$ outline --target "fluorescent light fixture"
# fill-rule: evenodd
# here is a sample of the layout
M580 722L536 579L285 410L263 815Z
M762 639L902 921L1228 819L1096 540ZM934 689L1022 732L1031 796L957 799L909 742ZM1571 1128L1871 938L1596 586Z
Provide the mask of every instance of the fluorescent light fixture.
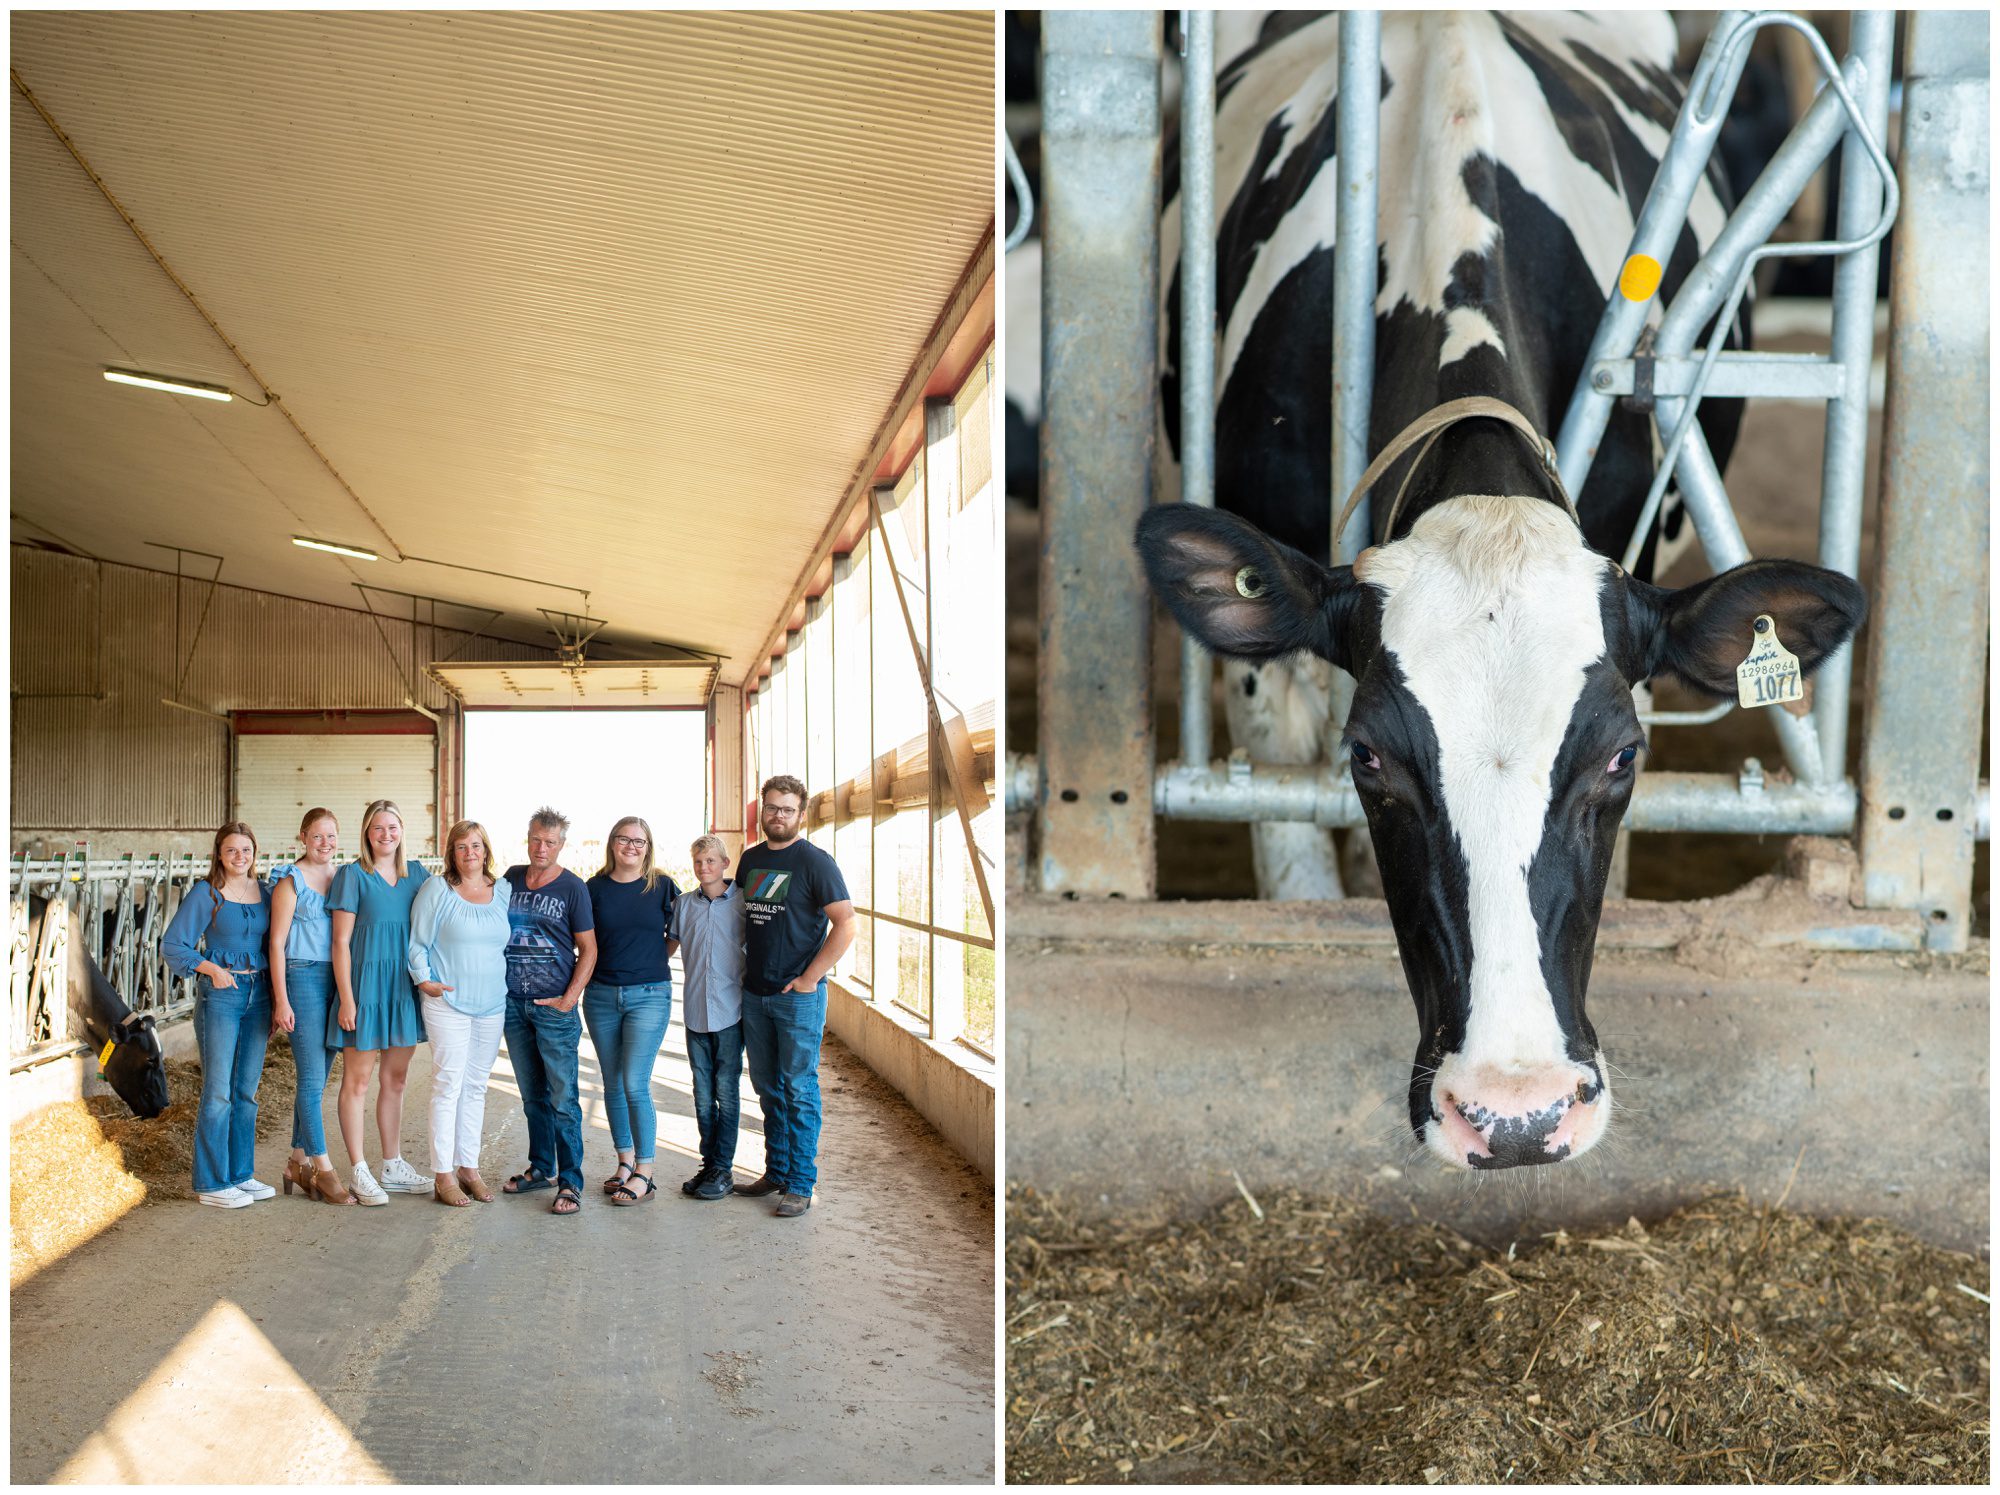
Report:
M304 536L294 535L291 541L296 545L302 547L354 558L372 561L379 559L377 552L368 549L315 539Z
M148 374L106 368L103 373L106 380L167 392L227 402L233 399L233 393L227 388Z

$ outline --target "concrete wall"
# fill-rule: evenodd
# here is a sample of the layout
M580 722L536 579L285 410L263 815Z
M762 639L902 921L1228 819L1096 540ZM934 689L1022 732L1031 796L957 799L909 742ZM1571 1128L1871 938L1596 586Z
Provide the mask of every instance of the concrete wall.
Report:
M896 1017L830 981L827 1026L832 1032L936 1127L951 1145L978 1168L989 1181L995 1177L996 1070L960 1046L937 1044L905 1027Z
M1782 951L1704 935L1671 950L1600 949L1587 1000L1619 1107L1609 1137L1576 1162L1493 1174L1452 1174L1417 1153L1406 1113L1411 1060L1420 1040L1413 1005L1393 949L1313 948L1304 929L1317 905L1228 904L1234 938L1175 942L1132 937L1167 917L1172 905L1091 906L1087 937L1076 937L1078 904L1044 912L1040 899L1010 901L1007 1016L1008 1180L1062 1195L1083 1212L1131 1223L1198 1211L1247 1189L1290 1187L1360 1200L1393 1216L1421 1215L1488 1242L1657 1217L1712 1192L1744 1189L1752 1200L1815 1215L1880 1216L1956 1249L1986 1250L1990 1237L1989 978L1983 949L1970 957Z
M228 722L161 704L172 696L212 713L251 710L402 710L406 696L444 717L439 762L456 767L458 726L449 696L423 673L426 664L455 652L464 659L549 658L547 648L484 638L468 642L464 632L218 584L16 544L11 551L11 847L88 839L95 854L207 850L214 827L228 817L233 732Z

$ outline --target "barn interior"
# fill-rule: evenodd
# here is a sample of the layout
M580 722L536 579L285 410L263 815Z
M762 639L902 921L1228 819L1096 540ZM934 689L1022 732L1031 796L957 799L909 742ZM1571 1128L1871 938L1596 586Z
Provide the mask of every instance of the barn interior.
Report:
M12 1120L108 1099L65 1008L61 939L84 941L135 1009L156 1013L172 1064L192 1060L187 988L159 967L156 933L226 819L249 820L267 860L290 857L302 808L335 805L351 852L366 801L396 799L423 856L463 816L467 717L506 710L687 712L703 721L705 817L658 835L746 844L762 775L807 777L809 835L844 864L865 932L832 981L822 1197L804 1222L775 1222L746 1200L548 1219L524 1200L465 1217L414 1207L331 1213L283 1199L224 1218L155 1179L53 1245L28 1241L16 1192L13 1321L17 1479L828 1480L983 1480L992 1474L993 921L997 664L929 593L999 554L986 407L994 380L993 19L981 14L27 12L12 18ZM693 1146L679 1009L653 1085L676 1154ZM522 1126L503 1055L487 1115L488 1176L514 1171ZM67 1327L139 1282L152 1309L109 1344ZM585 1044L586 1170L609 1153L600 1081ZM545 766L551 804L570 780L649 771L580 754ZM70 925L27 936L28 891L66 903ZM745 1178L757 1162L755 1094L745 1085ZM426 1115L420 1056L404 1128Z

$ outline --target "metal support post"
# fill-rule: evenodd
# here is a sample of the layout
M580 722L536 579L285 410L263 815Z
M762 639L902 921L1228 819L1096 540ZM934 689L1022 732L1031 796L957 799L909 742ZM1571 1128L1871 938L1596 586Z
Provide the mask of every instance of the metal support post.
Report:
M1332 525L1367 465L1375 344L1375 303L1378 286L1378 179L1380 108L1380 14L1375 10L1344 11L1339 22L1338 94L1336 101L1336 186L1332 348L1333 402L1330 511ZM1346 773L1336 746L1351 705L1354 679L1337 668L1332 671L1324 757L1337 773ZM1329 563L1348 564L1371 542L1372 502L1365 496Z
M1052 11L1044 15L1042 52L1044 237L1039 707L1042 776L1037 795L1038 869L1042 890L1066 895L1151 898L1155 887L1149 597L1131 535L1152 497L1159 303L1158 224L1161 197L1160 82L1162 24L1159 12Z
M1990 323L1989 15L1984 11L1915 12L1908 15L1900 171L1905 207L1893 250L1887 393L1880 492L1879 561L1868 675L1867 737L1862 761L1859 851L1867 906L1921 910L1930 949L1963 950L1968 942L1988 619Z
M1820 538L1820 564L1858 578L1879 246L1878 240L1852 252L1835 263L1830 359L1842 370L1844 389L1826 407ZM1855 95L1863 121L1875 141L1886 139L1895 21L1893 11L1856 11L1852 20L1850 52L1865 68ZM1845 778L1852 657L1851 645L1843 645L1822 666L1815 676L1814 716L1828 782ZM1875 225L1882 208L1882 184L1857 130L1850 124L1843 148L1837 236L1844 242L1861 238Z
M1214 12L1189 10L1185 15L1181 136L1181 402L1182 502L1207 507L1214 505L1214 401L1216 296L1214 186ZM1214 659L1190 634L1183 634L1181 670L1181 760L1192 766L1207 766L1212 755L1211 691Z

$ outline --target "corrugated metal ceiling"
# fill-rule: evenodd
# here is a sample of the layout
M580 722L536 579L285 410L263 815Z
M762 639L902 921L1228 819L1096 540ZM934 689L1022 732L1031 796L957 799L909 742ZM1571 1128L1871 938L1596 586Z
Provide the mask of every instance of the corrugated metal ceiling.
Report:
M506 610L515 637L538 636L537 606L583 611L577 593L387 556L402 553L587 590L605 644L648 655L656 639L724 654L723 679L741 680L993 219L993 20L990 13L15 12L12 27L12 502L15 538L53 538L108 560L161 565L153 540L223 554L225 581L355 606L353 581ZM345 480L345 489L277 409L196 401L106 384L104 365L166 371L256 395L255 382L160 270L23 94L26 86ZM296 549L301 531L382 550L374 563Z

